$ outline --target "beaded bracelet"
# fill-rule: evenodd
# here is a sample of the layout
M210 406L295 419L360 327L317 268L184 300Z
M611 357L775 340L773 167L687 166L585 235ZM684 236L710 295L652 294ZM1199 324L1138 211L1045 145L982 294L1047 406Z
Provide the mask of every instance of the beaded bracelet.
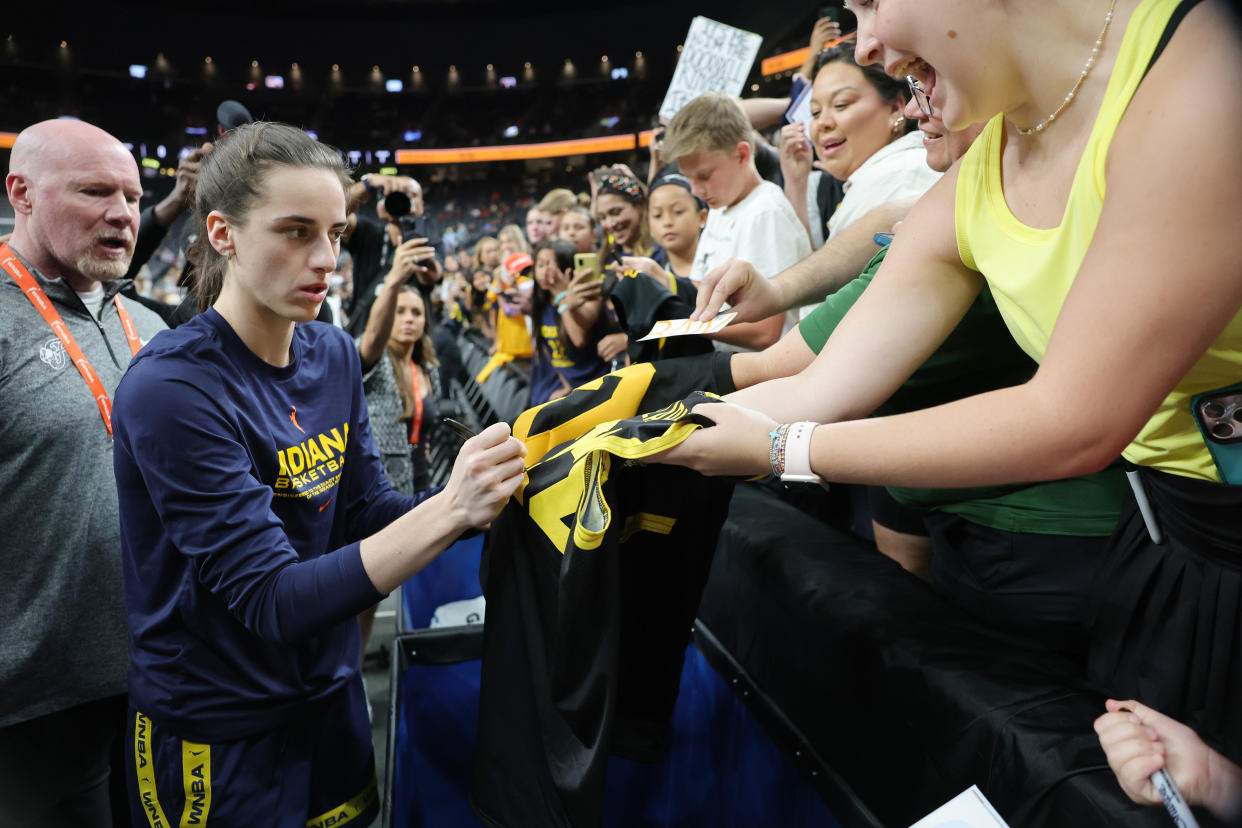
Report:
M791 424L781 424L768 433L771 440L769 460L772 473L775 477L779 478L783 475L785 467L785 452L788 434L791 427Z

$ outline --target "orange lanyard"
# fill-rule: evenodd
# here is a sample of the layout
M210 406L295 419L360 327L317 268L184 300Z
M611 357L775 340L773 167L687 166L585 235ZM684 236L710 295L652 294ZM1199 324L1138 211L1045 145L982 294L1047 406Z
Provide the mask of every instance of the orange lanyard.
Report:
M1 244L0 249L0 264L10 275L58 338L86 383L95 399L108 432L112 435L110 398L100 379L39 284L6 244ZM143 345L120 297L116 295L113 299L132 354L136 355Z
M418 368L412 358L410 362L411 375L415 409L412 421L411 433L409 441L411 445L418 445L421 434L421 426L424 405L421 393L421 387Z

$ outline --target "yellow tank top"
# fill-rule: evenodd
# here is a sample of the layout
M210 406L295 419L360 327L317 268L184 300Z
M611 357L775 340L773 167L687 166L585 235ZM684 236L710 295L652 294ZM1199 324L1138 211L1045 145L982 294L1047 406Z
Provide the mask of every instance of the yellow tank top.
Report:
M1144 0L1129 21L1103 104L1074 177L1061 225L1051 229L1031 228L1018 221L1006 205L1002 182L1003 117L993 117L963 159L956 190L956 231L962 263L984 275L1014 340L1036 361L1041 361L1058 315L1091 242L1102 210L1107 183L1105 175L1108 150L1118 125L1142 79L1179 0ZM1240 312L1163 402L1122 455L1131 462L1187 477L1220 481L1218 471L1191 412L1191 399L1196 394L1229 386L1242 380L1242 316Z

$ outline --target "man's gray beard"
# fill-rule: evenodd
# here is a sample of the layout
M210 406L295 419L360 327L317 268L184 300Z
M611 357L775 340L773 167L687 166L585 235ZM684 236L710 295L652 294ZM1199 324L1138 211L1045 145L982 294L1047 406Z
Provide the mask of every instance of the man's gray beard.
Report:
M93 281L102 282L116 280L124 277L129 269L130 260L98 259L92 253L88 252L80 256L76 264L78 272L83 276Z

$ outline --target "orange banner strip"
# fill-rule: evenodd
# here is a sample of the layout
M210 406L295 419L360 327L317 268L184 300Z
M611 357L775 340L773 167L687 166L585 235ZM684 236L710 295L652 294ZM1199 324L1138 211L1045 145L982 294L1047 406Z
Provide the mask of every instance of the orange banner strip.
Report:
M765 77L800 67L805 61L809 52L809 46L801 49L777 55L762 61L761 66L761 72ZM853 38L856 34L852 32L824 44L825 49L833 47Z
M398 165L449 164L564 157L576 155L625 151L648 146L652 140L653 131L646 131L637 135L630 134L532 144L508 145L446 149L401 149L396 151L395 160Z
M13 146L17 136L17 133L5 132L0 132L0 148L10 148Z

